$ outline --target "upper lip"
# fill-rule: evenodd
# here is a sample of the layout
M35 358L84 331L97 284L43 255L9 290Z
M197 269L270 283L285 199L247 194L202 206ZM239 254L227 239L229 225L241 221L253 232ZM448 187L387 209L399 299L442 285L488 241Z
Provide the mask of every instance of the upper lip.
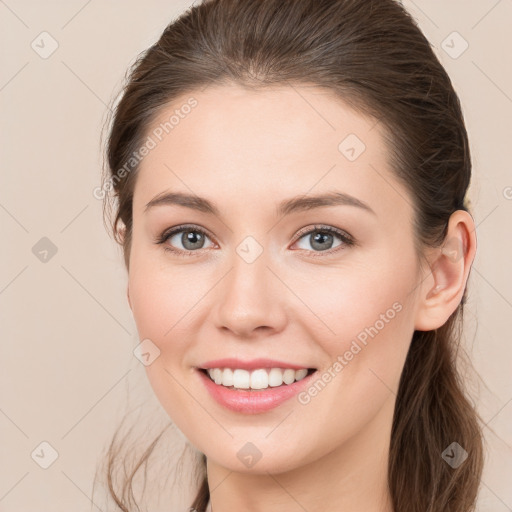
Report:
M198 366L199 369L223 368L240 369L251 370L267 368L289 368L297 370L306 368L307 369L311 368L310 366L263 358L254 359L245 361L237 358L224 358L206 362Z

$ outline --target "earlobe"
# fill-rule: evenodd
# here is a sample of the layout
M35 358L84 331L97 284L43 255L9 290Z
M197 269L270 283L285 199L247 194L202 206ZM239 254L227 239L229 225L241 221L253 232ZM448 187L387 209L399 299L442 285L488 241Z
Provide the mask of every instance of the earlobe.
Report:
M433 330L442 326L459 305L462 299L471 267L476 251L476 238L474 222L470 214L463 210L458 210L451 215L445 240L441 248L435 250L429 258L429 275L423 277L415 323L415 329L422 331Z
M121 244L124 244L126 235L126 227L123 221L119 220L117 225L115 227L115 231L118 239Z

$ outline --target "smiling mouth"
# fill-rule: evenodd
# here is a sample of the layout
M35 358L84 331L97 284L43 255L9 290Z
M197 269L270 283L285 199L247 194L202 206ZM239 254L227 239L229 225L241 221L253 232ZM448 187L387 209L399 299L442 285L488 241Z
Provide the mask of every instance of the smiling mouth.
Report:
M268 389L288 386L303 379L318 370L314 368L305 368L297 370L289 368L261 368L250 371L242 369L224 368L197 368L216 384L228 389L244 391L264 391Z

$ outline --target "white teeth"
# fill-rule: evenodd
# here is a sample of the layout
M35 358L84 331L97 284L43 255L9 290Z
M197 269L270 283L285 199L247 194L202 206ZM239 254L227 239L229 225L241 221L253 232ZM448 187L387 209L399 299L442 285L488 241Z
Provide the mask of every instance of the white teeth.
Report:
M283 381L283 372L278 368L272 368L269 373L269 386L274 387L276 387L282 385Z
M250 386L250 374L248 371L241 369L235 369L233 372L233 386L239 389L248 389Z
M257 369L250 374L250 385L251 389L266 389L269 385L269 379L267 371L264 369Z
M295 374L295 378L297 381L302 379L307 376L308 370L306 369L299 369L301 370L297 370Z
M222 370L218 368L215 368L213 371L213 378L216 384L221 384L222 382Z
M231 369L227 368L222 373L222 385L228 387L233 386L233 372Z
M295 370L291 369L285 369L285 371L283 373L283 382L288 385L294 382L295 380Z
M256 369L251 372L241 369L217 368L207 370L210 377L216 384L239 389L253 389L257 390L280 386L284 384L289 385L306 377L308 370L306 369L295 370L290 368L284 369L276 368L268 369Z

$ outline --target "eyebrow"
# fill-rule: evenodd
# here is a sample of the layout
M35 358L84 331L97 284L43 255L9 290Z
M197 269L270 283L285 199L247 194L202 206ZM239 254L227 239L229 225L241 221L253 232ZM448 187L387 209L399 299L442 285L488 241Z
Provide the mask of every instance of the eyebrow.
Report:
M302 195L285 200L278 204L276 210L277 216L284 216L293 213L321 207L345 205L358 207L376 216L376 212L367 204L353 196L340 192L329 192L327 193L311 196ZM144 213L156 206L171 205L177 205L220 217L220 212L214 203L205 198L194 195L181 192L162 192L145 205Z

